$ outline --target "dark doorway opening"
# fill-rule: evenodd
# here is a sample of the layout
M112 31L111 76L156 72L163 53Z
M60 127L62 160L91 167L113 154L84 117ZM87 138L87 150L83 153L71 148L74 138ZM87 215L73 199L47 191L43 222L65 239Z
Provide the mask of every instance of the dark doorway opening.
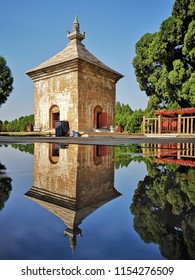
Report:
M94 110L94 128L107 128L108 124L108 116L107 112L102 112L102 108L100 106L96 106Z
M97 112L97 128L100 128L101 127L100 123L101 125L101 112Z
M55 128L55 122L59 120L59 112L57 113L53 113L52 118L53 116L53 123L52 128Z
M51 107L50 110L50 127L51 129L55 128L55 122L59 120L60 118L60 114L59 107L56 105L55 105Z

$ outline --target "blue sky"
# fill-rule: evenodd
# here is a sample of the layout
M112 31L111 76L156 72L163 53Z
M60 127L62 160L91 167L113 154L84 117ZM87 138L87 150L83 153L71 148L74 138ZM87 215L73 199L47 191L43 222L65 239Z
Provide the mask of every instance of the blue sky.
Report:
M152 33L159 31L160 23L171 15L174 0L16 0L0 0L0 55L5 57L14 77L14 89L6 103L0 107L0 120L12 120L21 116L32 114L34 110L33 81L24 73L28 70L36 66L65 48L69 40L66 35L67 30L72 31L72 25L76 14L79 20L81 32L86 32L86 36L83 43L90 52L107 65L125 76L117 84L117 92L116 99L122 103L129 104L133 110L140 108L144 109L147 104L147 98L145 93L140 91L134 72L132 61L135 55L135 45L145 33Z

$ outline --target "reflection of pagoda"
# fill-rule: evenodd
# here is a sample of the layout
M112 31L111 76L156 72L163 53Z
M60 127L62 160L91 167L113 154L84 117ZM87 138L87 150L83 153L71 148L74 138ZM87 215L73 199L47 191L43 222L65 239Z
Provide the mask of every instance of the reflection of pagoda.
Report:
M34 154L34 170L33 187L24 195L46 208L57 216L61 218L67 226L67 228L64 233L70 237L70 244L73 250L74 250L76 243L76 235L83 233L79 227L79 226L86 217L104 204L120 195L114 188L114 156L112 147L96 146L85 146L71 145L67 147L60 147L55 144L39 143L35 143Z
M191 142L192 143L164 143L158 144L154 143L150 144L143 144L142 147L144 157L153 156L154 158L154 162L157 163L164 163L164 164L168 163L172 163L181 165L186 166L195 166L195 143Z

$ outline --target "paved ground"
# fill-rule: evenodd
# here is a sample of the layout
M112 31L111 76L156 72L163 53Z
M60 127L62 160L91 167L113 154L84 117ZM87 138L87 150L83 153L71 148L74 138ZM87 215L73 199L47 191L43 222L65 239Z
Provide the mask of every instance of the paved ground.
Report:
M11 137L13 136L0 136L0 144L26 143L34 143L38 142L49 143L58 143L71 144L94 145L103 145L120 146L133 144L150 143L195 143L195 138L189 137L191 138L171 137L151 137L127 135L127 136L101 136L79 137L44 137L36 136L38 137L30 136L32 137L25 136L21 137L17 136Z

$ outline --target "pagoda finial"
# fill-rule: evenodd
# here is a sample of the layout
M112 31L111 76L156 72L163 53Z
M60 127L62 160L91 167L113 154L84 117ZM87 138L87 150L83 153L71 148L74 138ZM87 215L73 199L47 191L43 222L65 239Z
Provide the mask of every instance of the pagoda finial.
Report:
M75 19L73 23L73 30L71 34L68 30L67 35L67 36L71 41L75 39L76 39L76 42L81 42L85 37L85 33L84 31L81 35L80 30L80 25L78 20L78 16L75 16Z
M79 33L80 31L80 26L78 21L78 17L76 14L75 19L73 23L73 32L75 32Z
M76 225L74 229L74 226L71 230L71 228L67 228L64 232L64 236L67 236L68 234L69 238L69 243L72 250L73 255L75 250L76 244L76 238L78 234L81 236L82 236L82 230L77 226Z

